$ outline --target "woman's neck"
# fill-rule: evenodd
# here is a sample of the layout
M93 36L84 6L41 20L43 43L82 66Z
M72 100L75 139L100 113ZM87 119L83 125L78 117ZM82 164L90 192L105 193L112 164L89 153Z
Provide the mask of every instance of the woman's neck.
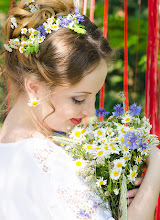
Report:
M26 101L24 97L19 97L16 101L13 107L10 111L5 120L2 127L0 135L0 142L2 143L17 142L23 139L29 138L32 137L41 137L39 138L45 137L45 136L42 131L38 126L35 122L34 117L33 119L32 114L26 103L27 103L27 99Z

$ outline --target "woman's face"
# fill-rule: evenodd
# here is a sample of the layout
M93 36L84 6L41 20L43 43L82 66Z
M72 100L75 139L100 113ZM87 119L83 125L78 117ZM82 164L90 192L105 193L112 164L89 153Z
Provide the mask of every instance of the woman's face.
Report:
M78 83L72 87L70 86L66 87L58 86L54 89L50 96L50 100L53 105L55 109L55 112L48 116L44 122L44 124L47 128L58 131L68 132L67 127L71 126L71 130L77 124L81 123L82 119L87 116L91 116L95 115L95 103L96 95L104 84L107 72L107 66L106 62L102 59L98 66L90 73L86 76ZM54 110L49 104L47 98L41 98L41 104L38 106L39 110L37 111L38 115L38 120L41 121L49 114ZM42 90L43 97L45 92Z

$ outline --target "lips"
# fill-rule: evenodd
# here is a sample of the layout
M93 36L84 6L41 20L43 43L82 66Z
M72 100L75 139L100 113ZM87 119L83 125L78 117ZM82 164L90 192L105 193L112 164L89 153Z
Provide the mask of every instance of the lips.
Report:
M71 122L76 125L80 124L82 120L82 118L78 119L73 118L69 120L71 121Z

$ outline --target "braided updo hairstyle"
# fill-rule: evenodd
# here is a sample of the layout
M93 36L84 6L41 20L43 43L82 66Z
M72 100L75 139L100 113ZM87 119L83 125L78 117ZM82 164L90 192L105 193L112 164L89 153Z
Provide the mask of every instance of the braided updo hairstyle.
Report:
M36 79L45 83L52 88L55 86L66 85L73 85L77 83L85 76L90 73L86 71L88 70L93 66L97 65L102 58L107 61L110 57L112 51L106 39L102 35L95 24L94 25L85 15L84 20L81 24L85 26L86 34L79 34L67 28L61 28L57 31L54 31L50 34L48 34L44 42L40 44L38 53L29 54L21 53L14 48L12 52L4 51L5 63L5 73L16 89L18 94L25 91L24 82L24 77L30 75L34 75ZM8 43L9 39L17 38L19 35L21 38L21 28L36 28L52 16L57 17L58 15L67 16L70 12L70 14L74 13L75 6L72 0L35 0L35 4L40 5L40 10L33 13L29 11L29 7L25 5L26 0L22 0L17 2L14 8L10 10L8 19L5 25L3 33L6 37L6 43ZM16 18L18 25L14 30L11 27L11 20L12 16Z

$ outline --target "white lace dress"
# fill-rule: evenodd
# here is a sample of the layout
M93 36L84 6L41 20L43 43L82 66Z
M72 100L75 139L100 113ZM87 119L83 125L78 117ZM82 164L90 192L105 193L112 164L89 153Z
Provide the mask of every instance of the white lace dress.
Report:
M107 208L104 210L99 207L99 198L95 196L91 197L88 196L87 187L85 183L77 176L73 160L62 148L47 140L35 138L31 138L15 143L0 143L0 220L78 220L113 220L110 212Z

